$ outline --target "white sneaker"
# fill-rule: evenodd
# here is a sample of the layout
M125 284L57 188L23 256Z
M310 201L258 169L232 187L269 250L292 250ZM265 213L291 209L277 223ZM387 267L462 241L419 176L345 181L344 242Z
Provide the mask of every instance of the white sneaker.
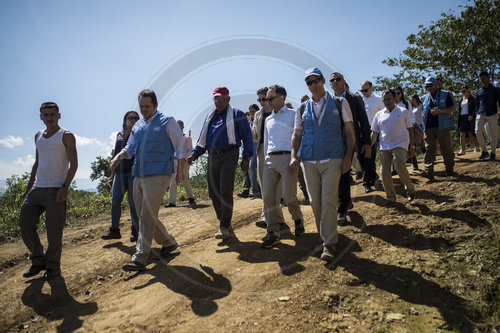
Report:
M457 154L458 155L465 155L465 153L461 148Z
M480 147L475 147L474 152L475 153L481 152L481 151Z

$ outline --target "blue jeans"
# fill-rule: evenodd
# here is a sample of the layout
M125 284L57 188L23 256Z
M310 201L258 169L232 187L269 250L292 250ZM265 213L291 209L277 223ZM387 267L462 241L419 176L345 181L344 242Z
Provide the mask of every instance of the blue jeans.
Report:
M261 192L260 191L260 185L258 184L257 177L257 155L255 152L250 159L249 166L248 174L250 179L251 186L254 192L257 191Z
M127 196L131 218L132 226L134 227L138 227L138 218L133 198L133 186L134 178L131 174L127 174L115 173L114 178L112 189L111 219L111 227L118 229L121 215L121 204L124 198L125 192L127 192Z

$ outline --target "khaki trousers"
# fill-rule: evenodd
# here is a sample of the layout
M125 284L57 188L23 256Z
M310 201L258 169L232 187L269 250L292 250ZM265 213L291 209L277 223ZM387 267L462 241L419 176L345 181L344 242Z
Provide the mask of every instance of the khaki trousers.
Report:
M439 130L438 127L432 127L425 130L425 134L426 152L424 156L424 169L432 174L434 171L434 165L437 145L436 144L438 141L444 161L446 171L453 171L454 167L454 155L453 146L451 138L451 129Z
M175 204L176 202L177 189L176 174L178 171L178 162L179 161L175 160L174 165L174 174L172 174L169 189L169 203ZM189 178L189 170L190 166L185 162L183 166L183 181L182 183L188 197L193 199L194 197L190 183Z
M259 144L257 149L257 164L259 180L261 186L262 192L264 187L263 182L263 175L265 159L263 146ZM279 210L278 215L278 219L279 219L278 223L284 223L284 219L283 214L281 210ZM266 221L265 211L264 206L263 206L261 214L261 219L262 221ZM281 200L281 191L276 190L275 194L279 203ZM278 186L279 189L281 189L281 186Z
M380 150L380 169L383 184L388 200L392 201L396 201L396 194L391 172L393 163L394 167L398 174L400 179L404 185L407 193L411 194L415 193L415 186L412 184L410 176L406 167L407 150L399 147L389 150Z
M342 159L332 159L324 163L314 163L302 162L302 166L313 212L315 218L317 229L324 245L335 245L338 241L337 217L338 187L342 169Z
M276 193L280 193L280 197L282 196L294 221L302 219L302 215L297 197L297 189L298 171L293 172L289 170L290 154L282 155L267 155L265 161L263 175L264 180L263 193L264 208L267 226L267 232L272 231L275 235L279 236L279 213L282 212L279 199Z
M136 253L132 256L132 260L146 265L151 251L151 244L153 239L164 247L176 244L176 241L158 218L159 209L162 203L163 197L170 182L171 175L154 175L142 178L135 177L133 190L134 196L134 202L139 218L139 234L136 249Z

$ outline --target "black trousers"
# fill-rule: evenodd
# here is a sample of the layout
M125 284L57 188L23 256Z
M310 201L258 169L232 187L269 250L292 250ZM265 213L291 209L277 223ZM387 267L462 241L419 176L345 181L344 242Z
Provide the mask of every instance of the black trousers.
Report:
M239 153L239 149L234 149L227 152L219 154L209 154L208 161L208 166L207 178L209 197L211 198L217 218L220 222L220 227L224 228L228 228L231 224L233 209L233 197L235 174L238 162Z

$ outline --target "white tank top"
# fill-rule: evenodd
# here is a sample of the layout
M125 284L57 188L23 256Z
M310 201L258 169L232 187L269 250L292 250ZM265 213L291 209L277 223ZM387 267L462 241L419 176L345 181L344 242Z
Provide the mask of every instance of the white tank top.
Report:
M38 131L36 139L36 147L38 154L38 165L34 187L60 187L64 182L68 172L69 166L69 160L66 152L66 148L62 141L63 134L67 130L61 128L49 138L43 138L43 131Z

